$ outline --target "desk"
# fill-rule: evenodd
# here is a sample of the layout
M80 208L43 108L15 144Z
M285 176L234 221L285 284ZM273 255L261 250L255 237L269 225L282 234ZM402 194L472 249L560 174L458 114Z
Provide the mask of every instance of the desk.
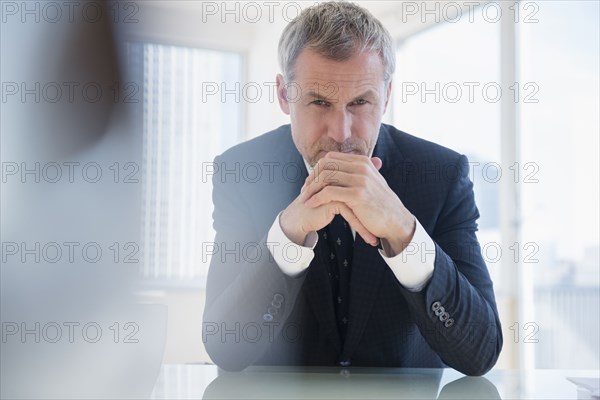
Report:
M483 377L467 377L451 369L347 368L327 367L251 367L239 373L225 372L212 365L163 365L153 392L153 399L175 398L180 399L193 398L216 399L332 399L344 398L357 399L503 399L577 399L577 387L565 377L591 377L599 379L599 371L595 370L492 370Z

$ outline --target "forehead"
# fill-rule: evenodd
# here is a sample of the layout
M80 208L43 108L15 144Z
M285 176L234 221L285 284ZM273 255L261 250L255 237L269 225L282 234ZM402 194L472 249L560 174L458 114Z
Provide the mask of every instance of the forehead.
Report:
M297 58L294 69L295 81L300 85L304 87L317 83L321 85L328 85L335 84L339 89L354 90L362 90L377 87L383 82L384 76L384 69L382 61L379 55L375 52L364 52L356 54L347 60L341 61L335 61L322 56L309 49L304 49Z

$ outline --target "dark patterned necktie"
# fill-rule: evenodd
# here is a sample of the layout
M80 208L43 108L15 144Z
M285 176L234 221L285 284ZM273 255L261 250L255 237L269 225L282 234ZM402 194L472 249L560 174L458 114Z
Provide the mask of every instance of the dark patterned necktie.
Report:
M343 342L344 341L348 324L349 296L350 275L351 271L353 252L354 240L350 226L340 215L336 215L330 224L324 231L323 235L327 242L330 250L329 259L329 268L328 272L330 277L334 304L338 328Z

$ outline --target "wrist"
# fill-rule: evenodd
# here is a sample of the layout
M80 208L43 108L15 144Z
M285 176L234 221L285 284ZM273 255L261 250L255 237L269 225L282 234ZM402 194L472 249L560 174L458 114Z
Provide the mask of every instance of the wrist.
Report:
M402 220L403 221L395 225L392 230L392 234L382 238L383 246L388 257L392 257L398 255L406 248L413 238L416 230L416 218L411 214Z
M303 246L307 236L308 232L304 232L301 225L290 221L290 217L286 208L281 214L279 218L279 223L282 231L289 240L294 243L300 246Z

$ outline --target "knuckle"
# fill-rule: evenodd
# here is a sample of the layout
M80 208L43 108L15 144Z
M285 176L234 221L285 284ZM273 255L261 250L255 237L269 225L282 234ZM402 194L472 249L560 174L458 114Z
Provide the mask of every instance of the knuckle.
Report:
M326 178L327 183L337 183L338 181L338 177L339 177L337 173L339 171L328 171Z
M322 167L322 170L325 171L325 170L330 171L336 171L339 169L336 162L335 162L331 160L327 160Z
M356 187L351 189L351 194L353 198L358 199L363 199L364 195L364 190L361 188L356 188Z
M361 187L365 187L366 186L368 181L367 177L363 175L359 175L357 178L357 185Z

